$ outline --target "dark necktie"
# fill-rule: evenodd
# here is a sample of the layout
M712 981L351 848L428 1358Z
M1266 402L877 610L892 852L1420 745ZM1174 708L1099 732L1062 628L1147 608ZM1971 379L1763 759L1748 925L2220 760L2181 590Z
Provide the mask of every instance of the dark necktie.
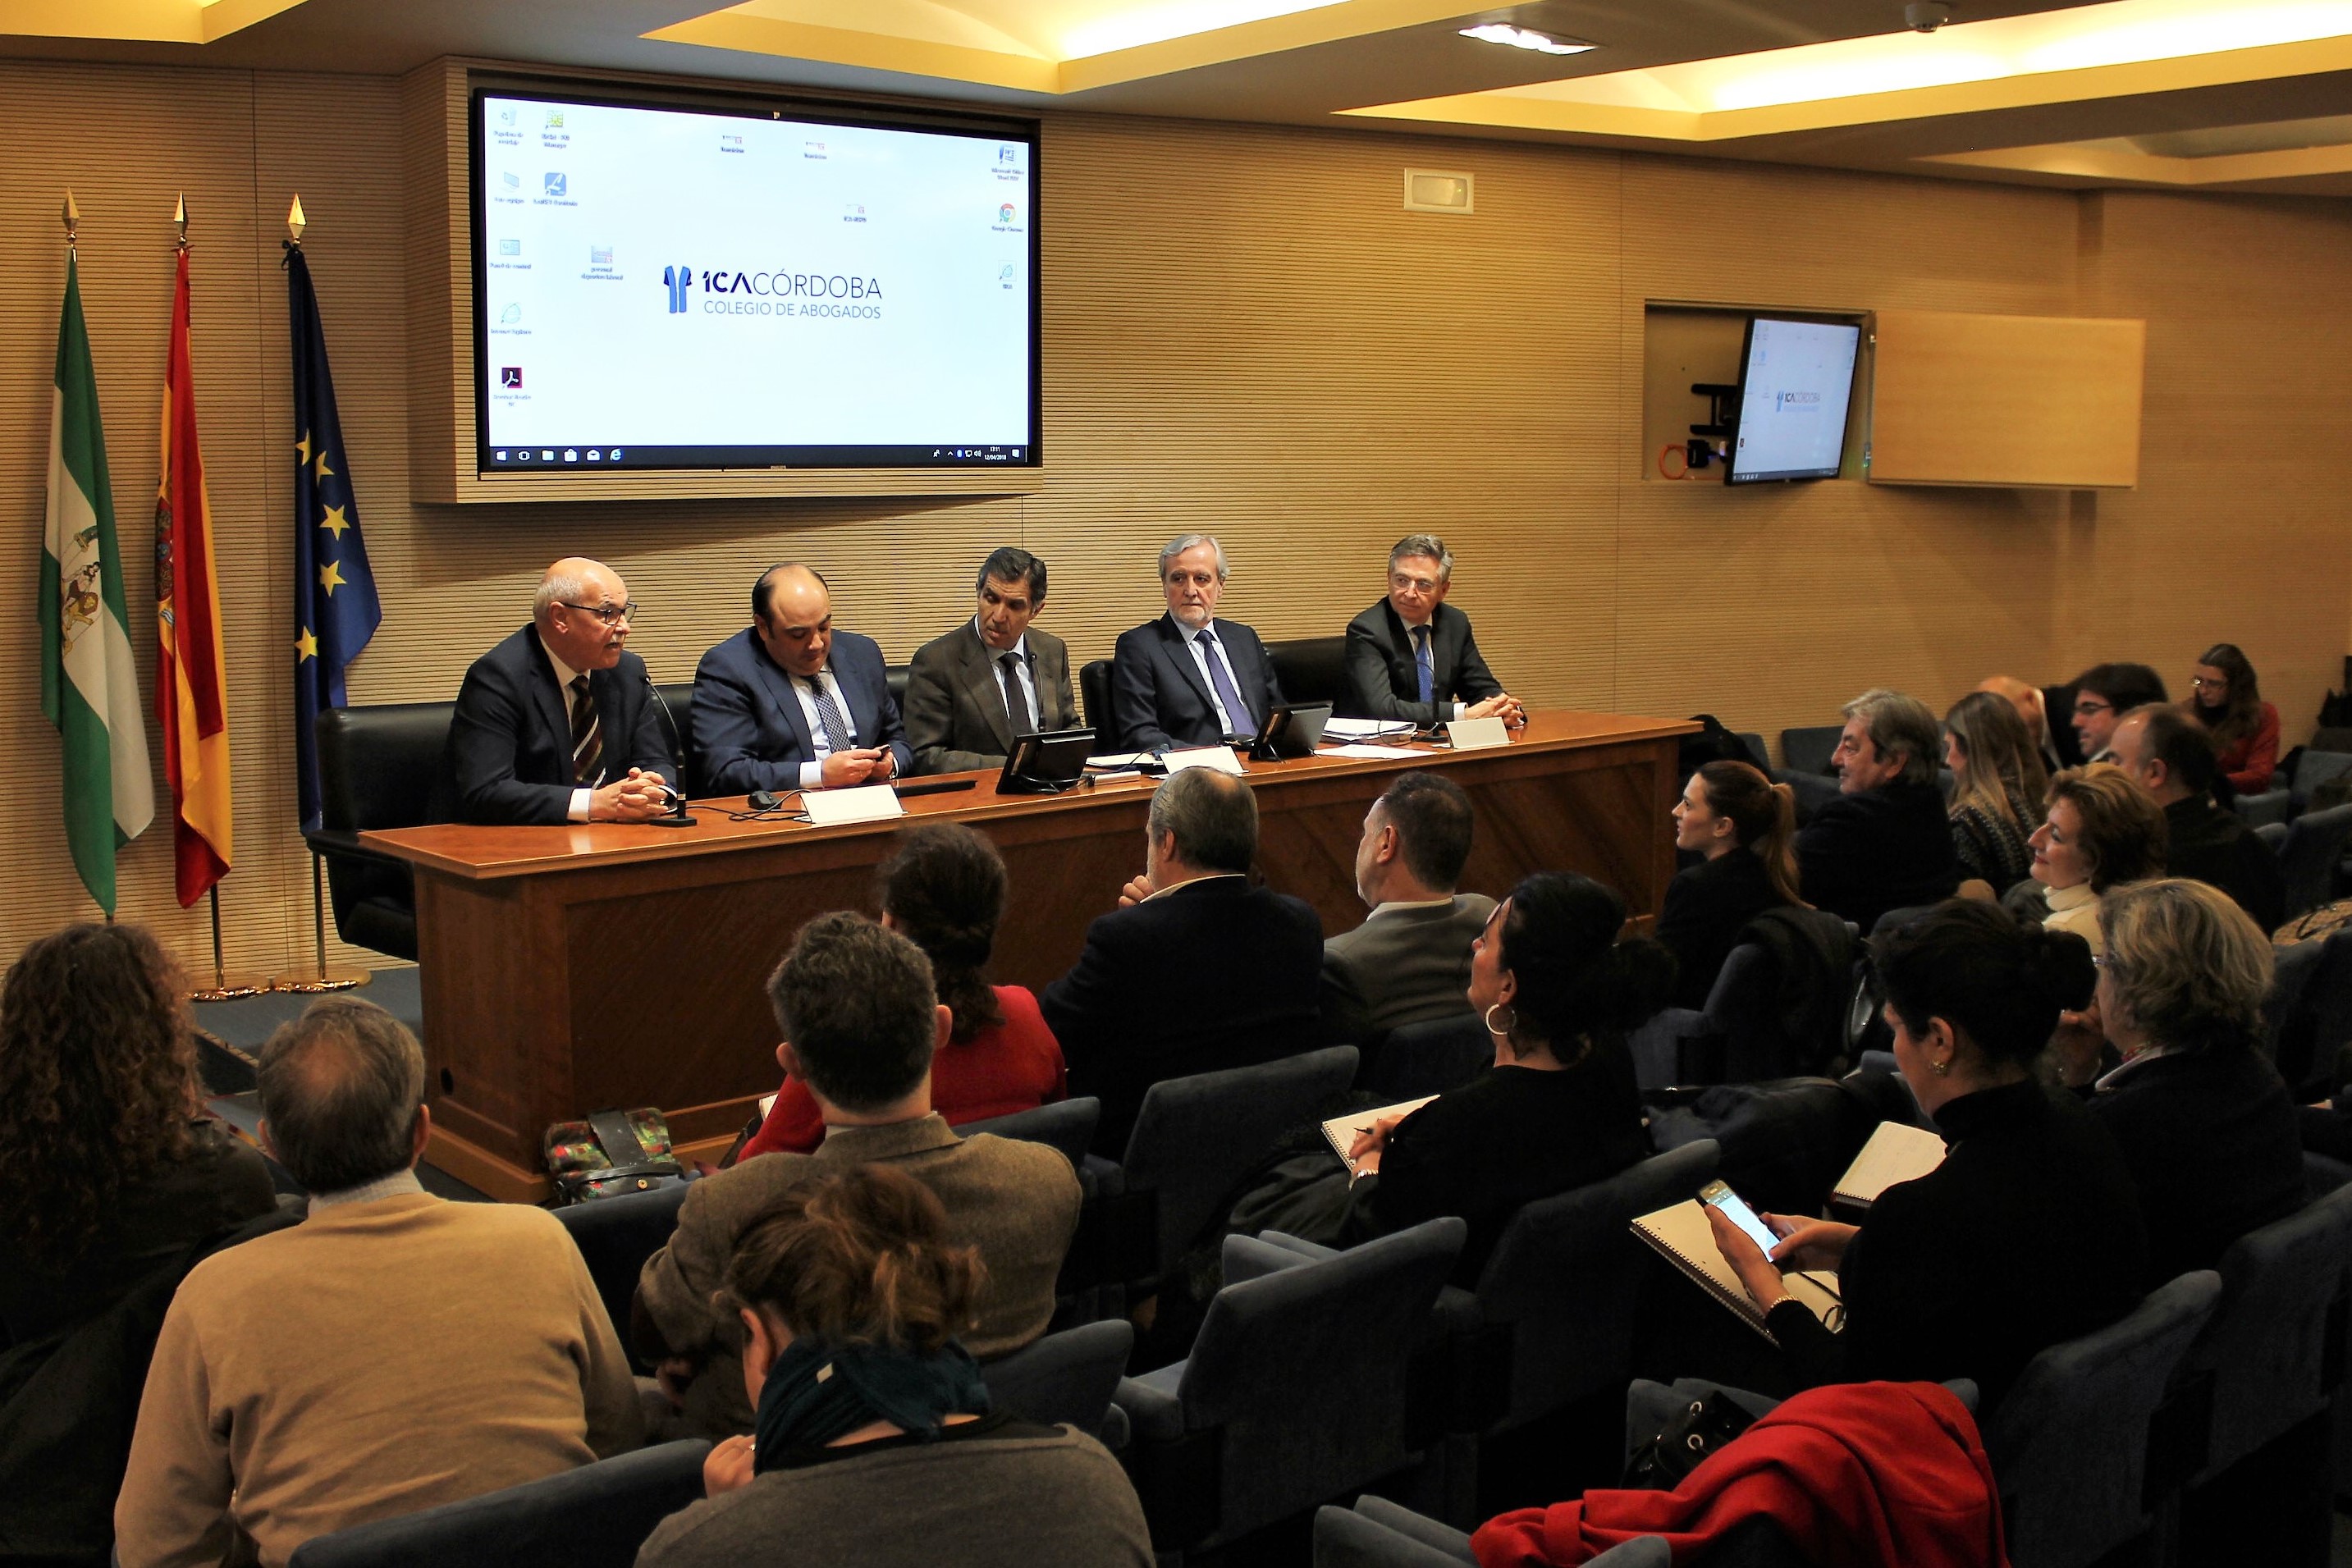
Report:
M1237 738L1252 738L1256 733L1255 717L1242 698L1212 632L1204 627L1197 635L1196 640L1202 650L1218 701L1223 705L1232 727L1232 734Z
M574 697L571 716L571 740L574 785L593 786L601 778L603 747L598 713L586 674L580 674L574 677L570 688Z
M1431 629L1427 624L1412 629L1415 643L1415 658L1418 678L1418 702L1425 704L1433 703L1433 662L1431 648Z
M999 657L1005 704L1012 733L1016 736L1035 733L1036 727L1020 678L1019 653L1008 650Z
M839 753L852 748L848 725L831 692L817 677L804 677L814 696L819 718L822 736L828 751Z

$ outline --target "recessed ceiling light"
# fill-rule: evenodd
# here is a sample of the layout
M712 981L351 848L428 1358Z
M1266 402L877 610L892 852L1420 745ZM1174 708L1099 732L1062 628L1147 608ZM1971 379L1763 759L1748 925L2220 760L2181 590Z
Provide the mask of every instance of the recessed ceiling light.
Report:
M1598 46L1585 41L1555 37L1546 34L1505 24L1495 23L1461 29L1460 36L1491 43L1556 56L1572 55L1591 50Z

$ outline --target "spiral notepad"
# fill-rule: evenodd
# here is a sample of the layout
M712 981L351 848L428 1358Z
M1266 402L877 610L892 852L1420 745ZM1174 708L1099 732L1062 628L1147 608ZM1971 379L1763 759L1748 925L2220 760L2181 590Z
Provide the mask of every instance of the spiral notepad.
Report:
M1765 1317L1720 1252L1703 1206L1693 1199L1633 1219L1632 1229L1679 1270L1764 1338L1778 1343L1766 1325ZM1815 1269L1809 1273L1832 1282L1829 1290L1805 1275L1790 1272L1782 1277L1790 1294L1826 1323L1837 1306L1833 1272Z

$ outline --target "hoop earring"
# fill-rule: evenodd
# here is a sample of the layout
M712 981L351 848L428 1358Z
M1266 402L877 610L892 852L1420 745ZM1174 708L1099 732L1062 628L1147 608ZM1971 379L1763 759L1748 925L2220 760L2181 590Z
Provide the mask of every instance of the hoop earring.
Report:
M1509 1023L1498 1028L1494 1021L1494 1014L1499 1010L1507 1010L1504 1004L1497 1003L1490 1006L1482 1017L1484 1024L1489 1033L1500 1037L1507 1038L1516 1030L1517 1020L1515 1009L1510 1009L1511 1015Z

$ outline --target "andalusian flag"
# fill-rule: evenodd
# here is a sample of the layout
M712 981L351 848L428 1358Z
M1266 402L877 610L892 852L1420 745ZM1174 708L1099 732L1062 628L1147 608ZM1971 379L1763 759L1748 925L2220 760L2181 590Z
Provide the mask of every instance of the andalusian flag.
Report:
M130 643L124 588L92 362L79 291L77 260L70 247L56 363L41 583L37 598L42 635L42 710L61 736L64 815L69 849L86 889L110 916L116 907L116 851L150 825L153 812L152 779Z
M232 859L230 761L221 623L208 505L198 435L189 341L189 252L179 250L161 420L161 474L155 515L158 653L155 700L164 744L165 774L173 794L176 892L183 907L194 904L229 871Z

